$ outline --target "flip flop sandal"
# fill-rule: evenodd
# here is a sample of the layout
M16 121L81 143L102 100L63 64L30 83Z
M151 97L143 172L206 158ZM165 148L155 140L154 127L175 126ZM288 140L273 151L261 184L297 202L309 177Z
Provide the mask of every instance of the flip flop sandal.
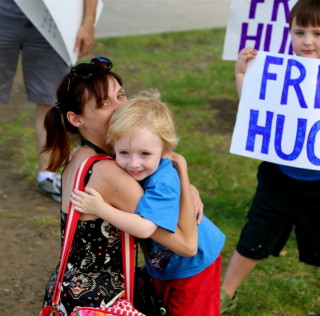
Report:
M234 298L230 298L228 294L222 289L221 288L220 297L220 314L225 314L230 312L236 308L238 299L237 294L236 292L233 297Z

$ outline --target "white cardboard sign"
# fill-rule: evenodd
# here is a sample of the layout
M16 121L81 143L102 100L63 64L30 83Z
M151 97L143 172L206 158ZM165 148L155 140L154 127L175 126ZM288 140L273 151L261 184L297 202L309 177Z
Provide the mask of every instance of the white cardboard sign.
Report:
M223 53L223 60L236 60L241 49L245 47L253 47L260 51L264 51L287 54L292 54L291 39L289 29L290 10L298 0L232 0L229 15Z
M39 31L69 66L71 66L75 64L78 58L77 54L74 50L76 35L82 22L83 14L83 0L14 0L19 7ZM96 21L97 22L102 12L103 4L101 0L99 0L97 8Z
M309 58L263 52L259 52L257 57L249 62L245 76L230 150L231 153L279 164L307 169L320 170L320 60Z

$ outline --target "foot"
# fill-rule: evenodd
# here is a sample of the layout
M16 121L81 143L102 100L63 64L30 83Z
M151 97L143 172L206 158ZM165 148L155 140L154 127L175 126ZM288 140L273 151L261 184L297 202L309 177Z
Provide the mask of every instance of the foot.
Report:
M221 289L220 296L220 314L226 314L229 312L230 312L236 308L237 304L238 298L236 294L231 298L230 297L223 289Z
M38 190L43 194L53 199L56 203L61 203L61 175L56 173L52 179L48 178L40 182L38 182Z

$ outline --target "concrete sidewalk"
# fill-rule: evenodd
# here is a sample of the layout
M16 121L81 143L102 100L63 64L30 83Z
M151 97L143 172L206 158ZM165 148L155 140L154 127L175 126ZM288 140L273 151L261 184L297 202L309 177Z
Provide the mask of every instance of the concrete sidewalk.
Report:
M96 29L96 37L114 37L119 36L157 33L175 31L199 29L205 29L226 26L228 17L231 0L137 0L103 0L104 4L103 12Z

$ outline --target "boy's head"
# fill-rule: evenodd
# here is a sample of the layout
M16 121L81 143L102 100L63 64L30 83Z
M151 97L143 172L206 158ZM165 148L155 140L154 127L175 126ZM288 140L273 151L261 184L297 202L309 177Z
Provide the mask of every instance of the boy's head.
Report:
M313 58L320 58L320 0L299 0L294 6L291 11L290 18L290 30L292 42L292 46L295 53L298 56Z
M301 27L306 27L311 26L316 27L320 27L320 1L318 0L298 0L291 10L290 15L290 20L289 25L291 30L294 18L295 19L296 26L297 25Z
M123 103L114 113L108 125L107 143L113 145L116 155L116 159L118 164L129 172L135 179L139 181L155 172L158 167L161 158L173 150L177 144L177 140L174 123L171 113L165 103L161 102L158 93L153 92L146 95L146 93L136 96Z

